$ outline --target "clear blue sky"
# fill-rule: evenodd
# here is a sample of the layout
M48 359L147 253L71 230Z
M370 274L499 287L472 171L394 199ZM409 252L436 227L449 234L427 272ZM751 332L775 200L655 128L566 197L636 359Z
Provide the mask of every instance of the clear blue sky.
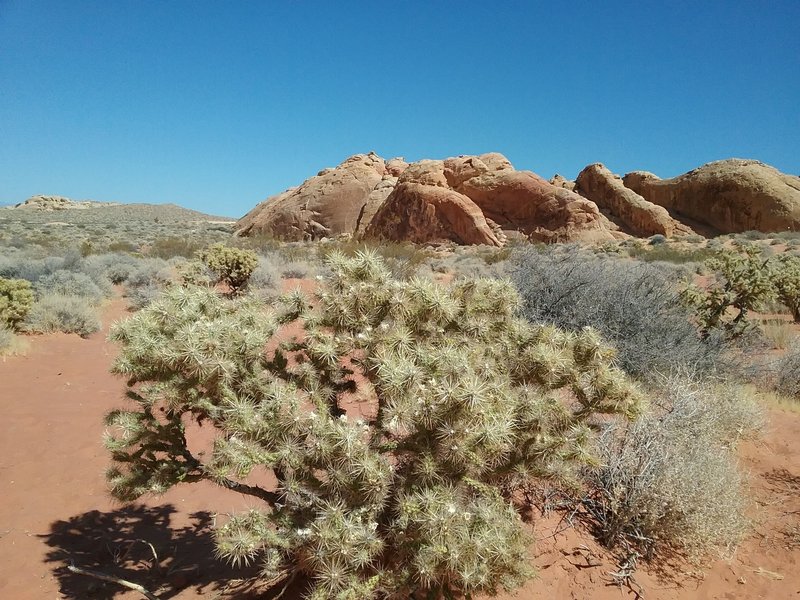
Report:
M411 160L499 150L517 166L550 178L556 171L573 178L584 165L600 160L617 173L643 168L668 178L712 160L735 156L760 159L790 173L800 174L800 0L591 2L443 1L398 2L294 1L0 0L0 201L18 202L35 193L127 202L174 202L211 213L241 216L256 203L357 152L375 151L384 157L403 156Z

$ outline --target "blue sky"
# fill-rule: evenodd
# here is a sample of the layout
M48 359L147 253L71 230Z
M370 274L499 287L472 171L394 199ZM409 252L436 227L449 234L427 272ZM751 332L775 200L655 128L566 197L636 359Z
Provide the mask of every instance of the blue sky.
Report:
M800 1L520 2L516 1L330 2L295 1L0 0L0 201L18 202L35 193L127 202L174 202L211 213L241 216L259 201L357 153L373 150L385 157L405 156L407 160L499 151L520 167L548 178L557 172L573 178L584 165L600 161L619 174L642 168L668 178L715 159L734 157L756 158L791 173L800 174Z

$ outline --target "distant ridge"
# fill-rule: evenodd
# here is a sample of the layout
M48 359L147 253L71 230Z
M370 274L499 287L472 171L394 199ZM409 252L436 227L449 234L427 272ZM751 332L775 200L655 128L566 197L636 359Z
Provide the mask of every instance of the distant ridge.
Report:
M0 204L4 211L19 211L29 214L37 214L43 217L50 216L71 214L75 215L87 213L100 217L102 221L153 220L174 222L179 221L204 221L235 222L234 218L203 213L195 210L186 208L174 203L157 204L145 203L119 203L115 202L75 201L62 196L50 195L35 195L18 204Z

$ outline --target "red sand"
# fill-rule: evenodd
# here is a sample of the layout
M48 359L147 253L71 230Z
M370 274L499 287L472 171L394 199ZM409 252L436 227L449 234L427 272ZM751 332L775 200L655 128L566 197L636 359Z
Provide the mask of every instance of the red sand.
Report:
M76 598L140 598L139 593L70 573L64 567L71 559L77 566L97 569L144 584L163 598L273 598L279 590L267 591L240 580L247 574L229 569L214 560L210 526L216 513L234 512L258 503L253 499L204 484L181 486L161 497L128 507L113 502L106 494L103 473L109 462L101 443L104 413L123 404L124 382L108 373L115 351L102 332L86 339L64 334L33 337L27 356L0 359L0 400L3 418L0 438L0 599ZM763 440L744 449L742 459L752 478L754 533L735 553L733 559L713 561L700 569L679 566L671 581L660 580L647 565L640 565L634 576L648 599L800 598L800 507L800 413L770 410L770 424ZM615 560L578 527L551 537L561 517L553 515L535 520L534 534L540 539L531 551L540 576L516 593L501 598L561 600L637 598L631 590L614 585L608 573L616 570ZM105 309L104 324L125 315L123 303L118 298ZM159 558L157 565L150 548L138 539L151 543Z

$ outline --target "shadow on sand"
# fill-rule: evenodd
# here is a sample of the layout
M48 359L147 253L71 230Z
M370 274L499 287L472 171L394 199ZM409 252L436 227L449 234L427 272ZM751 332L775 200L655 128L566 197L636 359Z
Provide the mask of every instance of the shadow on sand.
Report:
M207 511L190 514L191 525L172 528L171 522L177 511L174 506L167 504L154 507L138 505L125 506L110 512L92 511L52 523L50 533L41 536L51 549L47 554L47 562L54 563L53 572L59 583L61 592L66 598L110 600L125 592L132 593L122 586L70 572L68 565L96 571L141 585L161 599L173 598L186 588L193 588L195 594L218 598L242 600L246 598L272 599L282 591L282 585L266 588L255 580L257 567L234 569L215 557L212 529L213 515ZM296 590L290 589L281 597L287 599L300 597Z

